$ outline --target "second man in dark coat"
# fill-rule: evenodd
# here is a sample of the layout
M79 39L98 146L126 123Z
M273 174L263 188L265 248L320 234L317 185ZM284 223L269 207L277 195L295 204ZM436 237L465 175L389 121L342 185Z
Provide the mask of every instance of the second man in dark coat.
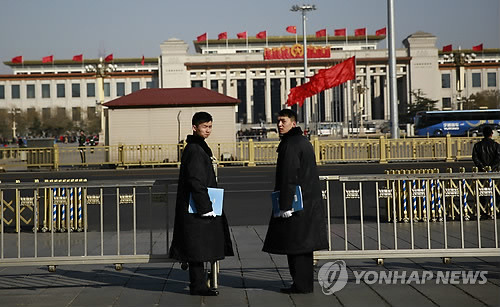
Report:
M280 216L271 216L268 230L264 244L263 251L275 254L287 254L289 268L293 281L292 287L281 289L283 293L308 293L313 292L314 273L313 264L313 251L328 248L326 224L324 209L314 151L311 144L297 125L297 114L288 108L280 111L278 118L278 127L281 137L281 141L278 147L278 156L274 191L280 191L279 203L280 209ZM292 201L298 184L301 188L303 197L303 211L292 212Z

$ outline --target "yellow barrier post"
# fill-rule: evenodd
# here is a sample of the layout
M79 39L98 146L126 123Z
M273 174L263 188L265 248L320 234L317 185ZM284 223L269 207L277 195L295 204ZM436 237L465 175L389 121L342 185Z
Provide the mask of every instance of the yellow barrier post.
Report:
M316 162L318 165L321 164L320 149L320 145L319 140L317 135L313 136L312 144L313 146L316 158Z
M446 162L450 162L454 161L453 157L452 156L452 139L450 134L448 133L446 136Z
M56 142L56 144L54 144L53 155L54 153L53 162L53 166L55 170L58 170L59 168L59 146Z
M384 136L381 136L379 140L379 156L380 158L379 163L383 164L387 163L386 152L386 140Z
M255 150L254 143L253 139L249 139L248 142L248 149L249 155L248 153L249 159L248 166L255 166Z

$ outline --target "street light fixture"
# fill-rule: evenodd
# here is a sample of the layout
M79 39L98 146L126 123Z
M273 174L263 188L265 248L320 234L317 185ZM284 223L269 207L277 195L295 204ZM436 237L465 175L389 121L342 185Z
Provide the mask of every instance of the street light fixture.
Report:
M453 63L456 67L457 71L456 72L457 80L456 85L458 105L457 108L461 110L463 109L462 92L465 87L465 65L471 63L476 57L476 53L469 53L469 54L461 52L460 47L458 52L451 52L453 53L443 55L443 63Z
M307 78L308 71L307 62L307 49L306 26L306 12L316 10L316 5L308 5L304 4L302 5L293 5L290 10L294 12L300 11L302 15L303 27L303 44L304 66L304 83L306 83L308 79ZM309 121L309 114L308 109L309 105L306 101L310 98L306 98L304 105L304 130L308 129Z
M86 72L94 74L97 82L98 90L98 98L97 105L99 106L101 115L101 129L99 137L100 143L106 144L105 137L105 132L104 109L103 105L104 101L104 78L109 76L110 74L118 69L118 66L115 64L106 64L101 56L99 59L99 63L86 65L85 68Z

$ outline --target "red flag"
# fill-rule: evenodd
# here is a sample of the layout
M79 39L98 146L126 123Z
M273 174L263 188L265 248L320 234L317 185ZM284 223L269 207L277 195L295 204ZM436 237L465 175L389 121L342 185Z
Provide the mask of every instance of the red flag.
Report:
M343 29L335 29L334 31L334 35L337 36L346 36L346 28L341 28Z
M142 56L141 65L144 65L145 63L145 59L144 55Z
M14 63L22 63L23 61L23 56L17 56L13 58L12 58L11 62Z
M207 40L207 33L205 33L197 37L197 42L202 42Z
M72 61L78 62L82 62L83 60L83 54L78 54L80 55L74 55L72 59Z
M53 55L51 55L49 56L43 57L42 59L42 63L52 63L53 61Z
M105 57L105 62L113 61L113 54L110 54Z
M327 29L322 29L316 32L316 36L317 38L326 36L327 35L326 30Z
M238 39L247 38L247 33L246 31L244 32L237 33L237 37Z
M453 49L452 44L448 45L443 46L442 51L445 52L451 52Z
M218 35L218 40L227 39L228 39L227 32L223 32L219 34Z
M261 39L266 39L267 35L267 31L263 31L259 32L256 36L256 38Z
M290 33L294 34L298 33L296 31L296 26L288 26L286 29L286 31Z
M354 34L356 36L365 36L366 34L366 28L358 28L360 29L355 29Z
M474 51L482 51L483 49L483 43L480 44L472 47L473 52Z
M339 85L347 81L355 78L355 57L352 57L328 69L323 69L313 76L310 81L300 86L291 89L287 101L287 105L291 106L297 103L302 106L305 99L325 90Z
M375 35L378 36L386 35L386 27L382 28L378 30L376 30Z

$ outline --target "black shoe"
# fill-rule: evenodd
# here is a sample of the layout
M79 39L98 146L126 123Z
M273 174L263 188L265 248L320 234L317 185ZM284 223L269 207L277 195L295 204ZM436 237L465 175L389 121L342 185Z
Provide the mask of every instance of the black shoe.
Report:
M218 296L219 293L218 290L212 289L196 290L192 290L191 288L190 293L190 295L207 296Z
M281 293L288 294L305 294L314 292L312 291L302 291L298 289L293 285L291 287L285 288L281 288L280 291Z

